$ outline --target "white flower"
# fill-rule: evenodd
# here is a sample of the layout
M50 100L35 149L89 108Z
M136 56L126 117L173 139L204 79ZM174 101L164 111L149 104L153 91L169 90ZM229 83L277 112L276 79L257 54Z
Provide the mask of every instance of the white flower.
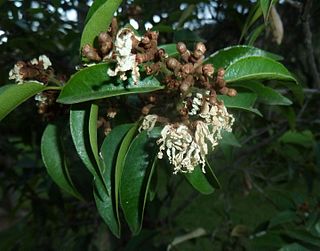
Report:
M22 62L17 62L14 66L14 68L10 70L9 75L9 79L11 80L15 80L18 84L22 84L23 82L23 76L20 72L20 71L24 65L23 64Z
M194 115L198 114L199 110L200 111L203 100L203 95L201 93L197 93L196 95L197 96L193 98L192 103L192 108L190 112L189 111L189 115Z
M138 130L140 133L142 130L146 130L150 131L154 128L156 121L157 123L158 115L152 114L149 115L145 116Z
M163 151L165 151L169 161L174 167L174 174L181 172L192 172L197 165L201 164L203 169L205 165L205 156L201 153L201 149L199 145L195 142L187 126L183 125L177 125L179 126L171 125L166 125L161 132L161 138L157 142L158 145L160 145L158 154L158 158L161 159L163 158Z
M109 76L115 76L119 74L121 80L126 80L127 78L126 73L124 72L131 70L132 70L132 77L134 82L137 83L139 79L140 75L139 71L138 64L136 61L136 55L131 53L132 49L132 38L134 38L138 40L140 40L140 38L136 36L135 35L131 30L127 28L122 28L117 34L115 44L115 48L117 64L116 68L113 70L108 68L108 72L107 72Z
M41 55L40 57L39 55L39 61L42 61L43 62L43 66L45 70L49 68L48 67L52 66L52 64L49 58L45 55Z

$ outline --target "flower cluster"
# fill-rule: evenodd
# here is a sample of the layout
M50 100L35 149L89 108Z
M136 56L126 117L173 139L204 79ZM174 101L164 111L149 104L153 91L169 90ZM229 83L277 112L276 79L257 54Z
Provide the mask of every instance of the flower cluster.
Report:
M9 79L11 80L15 80L17 84L22 84L24 81L29 80L33 80L37 81L41 83L47 84L50 76L51 75L53 74L53 70L51 67L52 64L49 58L45 55L41 55L38 59L35 58L28 62L20 61L19 61L15 64L13 69L9 71Z

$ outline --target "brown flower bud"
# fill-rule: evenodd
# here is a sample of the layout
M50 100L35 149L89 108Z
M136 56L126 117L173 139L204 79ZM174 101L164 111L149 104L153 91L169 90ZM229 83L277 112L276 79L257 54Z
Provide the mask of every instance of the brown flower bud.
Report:
M228 94L229 88L228 89L225 85L225 87L222 87L219 91L221 94L226 95Z
M237 95L237 91L235 89L231 88L228 90L228 91L227 95L231 97L233 97Z
M144 106L141 111L142 114L145 115L149 114L150 111L153 106L154 108L154 105L152 104L147 104L149 105Z
M219 68L217 74L218 76L223 78L225 74L225 70L223 68Z
M203 74L209 77L212 77L214 72L214 68L212 64L206 64L202 66L202 68Z
M194 67L192 63L186 63L188 64L184 64L181 69L181 71L185 74L192 74L194 71Z
M103 55L104 55L108 54L111 50L113 45L112 43L112 39L110 35L106 32L102 32L99 34L98 41L100 46L100 50Z
M195 51L199 51L198 52L203 54L201 55L204 55L206 51L206 47L205 47L204 43L200 42L198 42L195 47Z
M165 58L167 55L164 49L160 48L161 49L158 49L157 53L157 57L158 59Z
M143 36L141 40L141 43L145 45L145 44L149 44L150 42L150 41L149 37L145 36Z
M187 51L187 47L186 47L185 43L181 42L178 42L176 46L177 51L181 54L183 54Z
M220 87L225 87L226 85L226 83L224 79L223 78L217 77L216 82L216 84Z
M171 57L169 58L168 58L166 62L167 68L174 71L174 70L179 69L181 68L181 64L180 63L177 59Z
M82 51L82 55L88 59L92 61L101 61L101 58L97 52L95 48L94 48L89 44L87 44L83 46Z
M185 82L184 82L180 85L180 89L181 93L185 93L189 91L190 87L190 85Z

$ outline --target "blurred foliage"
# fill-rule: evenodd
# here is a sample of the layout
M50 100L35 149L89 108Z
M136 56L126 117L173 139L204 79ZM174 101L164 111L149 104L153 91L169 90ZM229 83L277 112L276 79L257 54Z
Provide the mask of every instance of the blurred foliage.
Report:
M222 189L209 196L197 194L178 174L166 182L168 169L158 169L154 188L158 193L148 205L142 232L133 238L128 232L118 241L108 231L91 203L77 200L60 191L47 175L40 156L39 142L45 124L36 113L35 102L31 100L8 116L0 125L0 250L164 250L172 243L170 250L320 250L320 201L319 190L320 152L319 129L320 119L319 100L320 92L317 88L305 45L306 33L302 17L305 1L281 1L276 6L284 28L284 37L280 46L273 41L272 29L262 16L252 23L241 41L240 38L251 11L259 3L247 0L213 1L197 1L191 0L163 1L127 0L116 13L123 25L134 19L139 25L139 31L143 32L147 26L161 32L160 43L169 43L184 40L191 45L196 41L206 41L210 53L224 47L250 41L257 47L282 55L285 63L301 82L301 90L292 89L289 94L295 102L290 108L266 107L261 103L257 105L264 115L263 119L250 113L238 115L235 133L240 139L241 148L224 146L211 157L222 184ZM79 43L89 2L73 0L37 1L0 1L0 85L7 83L8 72L18 59L29 59L44 53L51 58L55 67L62 76L70 76L79 60ZM312 42L316 65L319 71L320 42L319 21L320 1L313 1L309 23L312 33ZM251 39L253 33L258 31L257 39ZM179 236L185 241L179 243ZM276 85L270 80L270 86Z

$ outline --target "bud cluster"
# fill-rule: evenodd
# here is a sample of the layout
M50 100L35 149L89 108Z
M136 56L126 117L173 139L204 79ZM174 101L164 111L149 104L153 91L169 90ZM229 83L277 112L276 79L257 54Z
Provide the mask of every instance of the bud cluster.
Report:
M51 62L47 56L43 55L42 55L37 59L35 58L30 61L27 62L23 61L19 61L15 64L13 69L9 72L9 79L14 80L19 84L22 84L24 81L33 80L46 84L48 83L50 77L54 74L51 66Z

